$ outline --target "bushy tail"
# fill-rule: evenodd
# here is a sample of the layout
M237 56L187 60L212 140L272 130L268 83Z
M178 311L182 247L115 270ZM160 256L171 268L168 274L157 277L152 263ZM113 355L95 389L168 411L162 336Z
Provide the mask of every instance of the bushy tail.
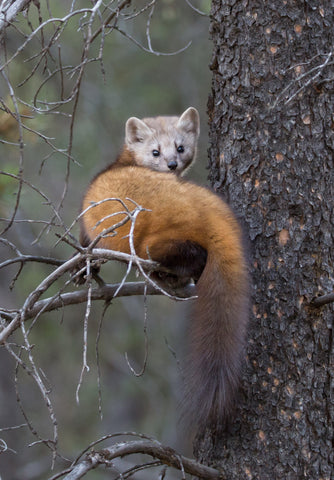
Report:
M190 321L190 336L189 355L186 365L185 379L186 383L185 413L186 421L192 426L196 426L201 429L207 426L213 429L223 428L227 417L232 411L235 404L241 365L243 358L245 336L248 317L248 291L247 270L241 249L237 249L237 253L232 259L230 252L215 250L209 248L207 262L203 272L197 284L197 291L198 299L195 300Z

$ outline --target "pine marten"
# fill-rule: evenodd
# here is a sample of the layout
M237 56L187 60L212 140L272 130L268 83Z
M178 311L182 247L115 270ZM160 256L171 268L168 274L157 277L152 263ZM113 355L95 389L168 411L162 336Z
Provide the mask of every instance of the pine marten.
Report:
M127 216L119 202L110 200L95 205L105 199L120 198L131 211L134 207L132 200L149 211L140 212L136 220L133 239L136 254L143 259L152 259L164 267L172 270L182 286L190 279L194 279L197 298L191 302L189 337L189 353L185 368L185 412L190 422L200 428L221 426L232 412L238 385L248 317L248 277L241 230L233 212L225 202L215 194L205 188L184 180L180 176L194 159L199 131L199 122L197 110L190 108L179 117L162 117L141 120L130 118L126 124L126 138L125 147L115 163L105 169L93 179L84 195L82 206L83 215L81 221L81 241L84 247L101 234L98 247L130 253L129 239L130 221L116 229L117 234L102 233ZM176 171L177 175L165 172Z

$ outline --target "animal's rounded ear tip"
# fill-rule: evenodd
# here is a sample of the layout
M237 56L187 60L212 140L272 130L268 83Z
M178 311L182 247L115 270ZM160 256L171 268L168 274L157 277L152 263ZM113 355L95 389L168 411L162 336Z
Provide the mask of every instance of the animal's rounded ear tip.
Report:
M131 117L126 121L126 125L133 125L138 122L139 119L136 117Z
M198 110L194 107L190 106L192 107L188 107L182 115L188 115L192 117L193 118L199 119L199 114Z
M192 117L196 117L199 118L199 114L198 110L194 107L188 107L180 116L180 118Z

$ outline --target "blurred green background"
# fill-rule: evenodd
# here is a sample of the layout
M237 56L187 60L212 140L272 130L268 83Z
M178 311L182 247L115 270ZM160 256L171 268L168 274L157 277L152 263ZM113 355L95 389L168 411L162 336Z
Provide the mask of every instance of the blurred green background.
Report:
M7 77L0 77L0 98L14 110L8 86L10 81L21 113L31 117L23 122L29 128L42 134L24 131L24 149L16 145L19 133L16 125L0 110L0 138L9 143L0 143L0 170L17 175L21 167L26 183L21 190L15 221L3 236L24 254L50 256L65 260L75 251L63 242L57 244L56 234L65 231L56 217L52 226L45 227L65 192L60 212L62 221L69 226L78 213L81 196L90 178L114 158L122 147L125 122L129 116L179 115L189 106L197 107L201 116L201 133L197 164L186 176L202 183L206 183L207 147L207 128L206 107L211 77L208 65L210 61L209 18L210 0L192 0L192 4L208 15L200 15L182 0L157 0L150 24L151 44L155 51L170 53L191 44L184 51L175 55L156 55L146 52L116 29L105 35L103 47L103 65L98 61L87 64L82 81L74 125L72 160L58 150L68 150L73 102L57 106L53 112L41 113L31 108L37 89L36 107L46 110L45 102L58 101L63 89L65 97L75 82L76 76L51 75L61 52L62 64L74 67L80 63L83 39L78 16L74 16L66 25L48 55L40 63L34 55L44 46L41 35L34 37L4 71ZM106 434L121 431L136 431L148 434L186 454L191 455L191 442L180 424L178 404L181 399L181 376L179 363L185 353L187 340L186 302L175 303L167 298L153 297L147 299L148 321L148 363L144 375L137 377L132 374L125 358L126 352L132 368L141 371L145 355L144 320L145 305L142 297L115 299L105 312L98 348L101 373L102 420L98 408L96 340L103 309L102 302L93 304L88 326L88 362L91 370L85 374L80 391L80 404L76 405L75 396L82 364L84 305L70 307L40 316L29 334L35 361L50 388L50 394L57 418L59 435L58 450L66 458L73 458L92 441ZM47 409L33 379L20 368L15 386L15 362L5 349L0 348L0 429L25 423L21 407L42 438L52 438L52 426ZM37 440L27 427L0 432L10 450L0 456L0 476L4 479L48 478L51 461L51 454L44 445L27 446ZM11 283L18 270L18 265L0 269L0 302L2 308L21 308L26 297L54 267L29 262L23 269L13 287ZM27 15L19 15L14 27L8 28L1 46L1 65L8 60L38 23L38 15L44 20L51 17L46 4L41 0L41 12L33 5ZM148 2L135 0L120 16L118 27L147 48L146 29L151 10L140 11ZM0 206L1 230L8 225L16 204L18 181L2 174L0 178ZM120 281L125 273L125 266L110 264L101 270L104 280L109 283ZM65 17L72 3L64 0L48 5L53 16ZM0 262L18 255L8 244L0 243ZM21 332L9 338L16 353L23 342ZM55 31L55 24L49 23L42 32L45 43ZM89 474L88 478L114 478L101 469ZM90 51L90 58L96 57L101 47L100 39L96 39ZM65 285L66 277L45 295L50 296ZM147 471L135 478L157 478L157 473ZM75 8L91 7L91 2L82 1ZM58 458L56 471L68 464ZM166 478L181 478L171 472ZM22 358L28 362L27 353L22 352ZM17 388L22 404L17 403ZM79 230L75 227L72 233L77 236ZM70 283L66 291L75 289ZM39 88L48 76L49 81Z

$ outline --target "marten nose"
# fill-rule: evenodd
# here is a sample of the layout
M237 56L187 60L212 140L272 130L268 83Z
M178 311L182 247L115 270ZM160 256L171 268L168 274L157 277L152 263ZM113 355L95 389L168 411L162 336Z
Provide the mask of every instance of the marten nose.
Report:
M174 170L176 169L178 165L176 160L172 160L168 162L167 165L170 170Z

